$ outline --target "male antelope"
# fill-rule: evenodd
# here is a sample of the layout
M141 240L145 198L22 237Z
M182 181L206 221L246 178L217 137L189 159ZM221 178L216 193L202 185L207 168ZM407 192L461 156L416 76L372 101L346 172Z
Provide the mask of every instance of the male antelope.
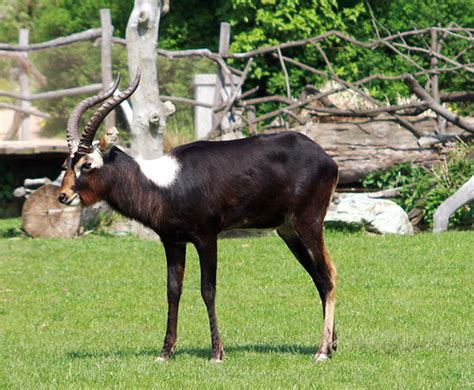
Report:
M177 338L177 318L185 266L186 243L190 242L196 246L199 255L201 274L201 293L208 312L211 334L213 361L221 361L225 355L220 337L215 310L217 255L217 237L221 231L236 228L275 228L290 250L312 278L322 301L324 322L322 338L316 359L325 361L336 348L336 336L334 323L336 271L326 250L323 239L323 220L337 181L338 167L321 147L305 136L294 132L255 136L240 140L214 142L200 141L177 147L169 154L154 160L134 159L114 145L107 155L108 141L104 136L96 148L92 143L101 121L112 109L133 94L139 83L138 75L128 89L119 95L111 97L118 82L106 93L86 99L75 108L68 121L67 136L70 155L59 196L60 202L70 205L82 204L87 206L103 199L113 208L125 216L136 220L151 228L160 236L165 249L167 264L168 319L163 348L158 360L168 360L174 352ZM80 118L85 110L105 100L104 104L91 116L80 138L78 132Z

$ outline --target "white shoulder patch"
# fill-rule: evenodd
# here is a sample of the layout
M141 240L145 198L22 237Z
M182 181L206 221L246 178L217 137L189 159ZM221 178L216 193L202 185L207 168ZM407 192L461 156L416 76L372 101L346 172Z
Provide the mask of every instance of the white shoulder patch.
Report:
M135 160L139 165L143 174L150 180L158 186L163 187L167 187L171 186L176 179L180 169L180 166L178 162L173 156L166 155L157 159L151 160L145 160L140 157L136 158Z

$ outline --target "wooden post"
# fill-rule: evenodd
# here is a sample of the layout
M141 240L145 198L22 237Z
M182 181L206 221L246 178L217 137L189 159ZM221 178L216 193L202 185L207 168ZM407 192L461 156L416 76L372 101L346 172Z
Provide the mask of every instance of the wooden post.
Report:
M256 114L256 110L255 106L251 105L251 106L246 107L247 112L247 116L249 127L249 132L251 135L256 134L257 126L255 122L254 122L257 117Z
M219 54L224 55L228 53L230 44L230 32L231 34L230 24L223 22L220 26L219 50ZM225 90L225 75L223 71L219 65L218 67L217 76L216 80L214 100L214 107L216 107L223 102L222 94ZM213 113L212 128L213 130L220 126L220 122L223 120L222 116L218 113Z
M21 96L30 96L30 88L28 75L22 64L20 67L19 76L20 92ZM19 135L19 140L30 140L31 136L30 131L30 116L27 114L22 114L22 117ZM19 45L28 45L29 39L29 29L20 29L19 34ZM31 110L31 102L24 100L20 100L20 108L27 110ZM28 57L28 52L26 51L21 53L24 57Z
M439 77L436 72L437 68L438 64L438 58L432 54L430 61L430 66L431 70L435 71L431 77L431 94L433 98L438 104L440 103L439 94ZM431 53L438 52L440 46L438 43L438 35L436 29L430 29L431 37ZM439 115L437 115L437 124L436 133L441 134L445 133L446 129L446 120Z
M101 65L102 85L102 89L104 92L108 90L113 81L112 70L112 39L113 27L111 21L110 9L101 9L100 13L102 33L101 44ZM115 126L115 113L113 110L105 119L105 128L109 129Z

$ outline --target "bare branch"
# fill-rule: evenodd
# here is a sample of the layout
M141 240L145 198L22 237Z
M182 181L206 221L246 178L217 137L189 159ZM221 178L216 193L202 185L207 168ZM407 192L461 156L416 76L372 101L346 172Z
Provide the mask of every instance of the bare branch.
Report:
M288 71L287 70L285 64L283 60L282 55L280 48L278 48L277 51L278 57L284 74L285 80L285 84L287 92L287 97L290 98L291 98L291 91L290 87Z
M328 91L317 94L305 100L293 103L283 108L277 109L261 116L255 119L252 123L256 123L270 119L284 113L285 110L292 110L302 108L310 103L325 97L341 91L346 88L335 88Z
M452 92L442 93L440 96L440 101L443 102L467 102L474 101L474 91L460 91L458 92Z
M74 96L84 94L89 94L96 93L102 90L102 84L92 84L92 85L81 87L65 89L53 91L44 92L28 96L24 96L19 94L5 91L0 91L0 96L1 96L27 101L31 101L45 99L52 99L65 97L70 96Z
M383 40L380 41L384 44L382 45L384 45L393 51L397 54L401 56L407 62L413 65L418 69L422 71L425 69L410 57L400 51L393 46L397 44L395 43L392 45L390 42Z
M208 135L207 139L211 139L219 134L218 129L222 121L222 120L229 111L234 104L238 96L240 90L242 86L246 79L248 73L252 64L253 60L254 59L250 58L245 68L242 76L233 93L229 99L223 111L219 115L219 119L217 120L215 125L211 132Z
M359 80L352 83L353 85L358 86L368 83L374 80L395 81L403 81L405 75L389 76L382 74L374 74ZM416 77L433 74L434 72L438 73L443 72L455 72L463 69L470 66L474 66L474 64L468 63L470 64L462 64L458 66L449 67L445 68L437 68L436 71L431 69L420 71L412 74ZM327 78L331 78L327 73L312 67L290 58L282 55L283 60L288 63L310 72L314 74L317 74ZM272 55L277 58L276 54Z
M164 95L160 95L160 99L163 100L168 100L174 103L179 103L196 106L200 106L212 109L214 107L212 104L208 103L200 102L195 100L182 97L170 96Z
M34 110L29 110L19 107L19 106L7 103L0 103L0 109L7 109L16 111L20 112L24 114L31 115L47 119L52 118L49 114Z
M431 51L431 50L418 47L410 46L403 44L394 42L393 45L399 47L404 48L410 51L416 51L424 53L433 56L446 62L452 65L462 67L466 70L472 73L474 72L474 68L473 68L469 66L464 66L458 62L447 57L437 52Z
M37 82L40 86L44 86L47 82L47 78L30 62L28 58L19 53L7 51L0 51L0 57L9 58L13 59L19 62L25 71L27 73L31 75Z
M312 111L319 112L329 114L334 116L355 117L375 117L381 114L386 113L394 113L399 111L403 111L417 109L419 110L407 113L407 115L414 115L418 114L427 109L427 105L422 102L419 103L415 103L399 105L386 106L382 106L377 108L371 109L343 109L327 107L321 107L315 106L307 107Z
M370 102L380 107L382 104L372 97L363 91L353 84L346 81L337 76L330 62L325 53L319 45L315 44L316 47L323 57L323 58L327 65L330 70L333 79L339 83L347 88L351 89L355 91ZM405 119L395 114L390 114L398 123L408 129L414 136L419 137L423 135L418 129Z
M433 99L419 84L412 75L406 74L405 79L405 83L408 85L412 92L425 102L431 109L443 117L447 120L464 129L470 132L474 132L474 125L461 118L442 106Z
M244 107L251 105L261 104L264 103L275 102L287 104L293 104L294 102L293 100L286 97L281 96L277 95L271 95L273 96L269 96L244 100L243 100L239 103Z
M335 37L359 47L370 49L374 49L383 45L387 42L409 36L429 33L431 29L450 32L460 31L468 33L474 32L474 28L438 28L434 28L416 29L391 35L380 39L363 42L349 36L341 32L332 30L318 36L286 43L266 47L243 53L229 53L224 56L224 58L236 58L240 59L252 57L257 55L261 55L276 51L278 48L283 49L297 47L319 42L331 37ZM461 36L460 38L471 40L471 37Z
M307 122L304 120L300 117L296 115L292 112L288 110L284 109L283 109L282 113L286 114L286 115L290 116L294 119L301 125L305 124Z
M84 41L88 41L93 40L101 36L102 30L101 28L94 28L96 29L91 29L64 37L57 38L46 42L32 44L26 45L16 45L10 44L0 43L0 50L13 51L33 51L42 50L65 45L77 42Z

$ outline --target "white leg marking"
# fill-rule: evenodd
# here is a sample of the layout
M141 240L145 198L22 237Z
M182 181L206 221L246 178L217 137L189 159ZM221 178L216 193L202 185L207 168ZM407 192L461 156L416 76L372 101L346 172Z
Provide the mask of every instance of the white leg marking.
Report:
M328 355L322 353L320 354L318 353L315 358L316 360L316 362L323 362L328 360L329 359Z
M180 168L179 162L172 156L167 155L153 160L145 160L140 157L136 158L135 160L139 165L144 175L150 180L158 186L163 187L167 187L171 186L176 179L179 172Z

